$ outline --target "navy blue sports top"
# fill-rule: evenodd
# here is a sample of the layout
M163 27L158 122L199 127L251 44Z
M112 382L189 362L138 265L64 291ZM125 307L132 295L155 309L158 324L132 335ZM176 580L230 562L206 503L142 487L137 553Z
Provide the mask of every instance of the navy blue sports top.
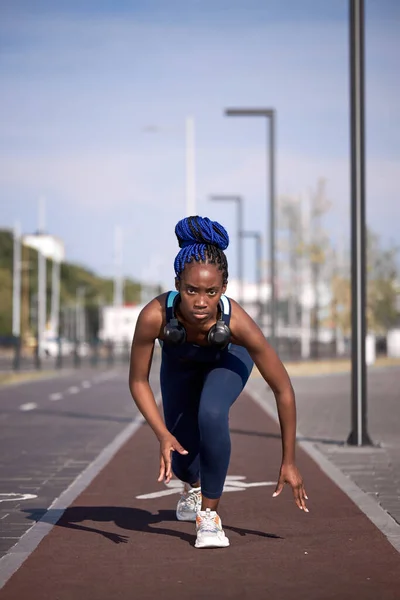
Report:
M182 344L176 345L165 343L161 340L159 340L163 353L169 357L181 361L212 362L219 360L224 353L228 352L231 343L222 349L212 345L202 346L188 342ZM170 291L166 296L166 323L170 321L173 315L174 309L178 301L178 297L179 293L175 291ZM222 295L220 305L223 309L222 318L226 325L229 327L231 315L231 304L228 296Z

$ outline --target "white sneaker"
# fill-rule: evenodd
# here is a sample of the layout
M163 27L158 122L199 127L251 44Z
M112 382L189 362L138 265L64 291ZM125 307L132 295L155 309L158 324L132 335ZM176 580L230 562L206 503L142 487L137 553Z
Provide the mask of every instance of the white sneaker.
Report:
M195 544L195 548L210 548L225 547L229 546L229 540L226 536L222 528L221 520L216 511L211 511L209 508L204 511L198 511L196 519L196 528L197 536Z
M196 521L196 516L201 507L202 498L201 497L201 488L200 487L196 488L190 488L184 492L178 502L176 510L176 516L178 520L183 521Z

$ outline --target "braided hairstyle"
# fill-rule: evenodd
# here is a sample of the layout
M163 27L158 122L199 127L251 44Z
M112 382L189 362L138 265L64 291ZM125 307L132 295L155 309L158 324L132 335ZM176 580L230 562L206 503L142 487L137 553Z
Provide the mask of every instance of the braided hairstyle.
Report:
M223 284L228 283L228 266L226 257L223 251L229 246L229 237L227 232L223 226L215 221L211 221L208 217L192 216L183 219L178 222L175 228L175 232L181 249L175 258L174 265L176 276L179 279L186 263L190 263L194 260L205 263L214 264L222 271L223 280Z

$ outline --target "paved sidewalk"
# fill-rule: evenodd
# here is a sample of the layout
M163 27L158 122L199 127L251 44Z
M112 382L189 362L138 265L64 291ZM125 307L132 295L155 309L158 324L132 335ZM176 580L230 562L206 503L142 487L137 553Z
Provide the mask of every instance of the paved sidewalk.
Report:
M400 366L370 370L368 377L368 430L374 446L359 448L346 445L351 423L351 382L349 373L308 377L292 377L298 409L298 429L301 439L308 440L350 479L387 511L396 522L400 523ZM274 396L263 379L254 376L249 383L249 390L264 398L271 410L276 413Z
M356 595L363 600L397 600L400 581L400 556L383 535L356 506L318 467L302 450L298 449L298 463L307 484L310 513L305 514L296 507L290 489L285 489L280 497L273 499L272 495L280 463L281 444L278 425L244 393L232 409L231 424L233 450L227 488L221 507L223 525L231 542L231 548L216 550L198 550L194 548L194 524L176 521L174 514L178 493L157 483L158 445L149 427L143 426L119 451L110 462L65 512L56 525L0 592L0 600L87 600L166 599L239 599L264 600L268 597L284 600L353 600ZM52 523L61 515L44 509L26 513L26 517L34 522L40 519Z

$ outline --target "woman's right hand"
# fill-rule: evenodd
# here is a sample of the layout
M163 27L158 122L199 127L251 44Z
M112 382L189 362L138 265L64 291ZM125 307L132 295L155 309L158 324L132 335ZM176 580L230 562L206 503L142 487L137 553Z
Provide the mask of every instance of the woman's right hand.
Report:
M170 481L172 476L171 461L172 463L172 452L176 451L184 455L189 454L180 444L174 436L169 433L160 439L160 468L158 480L160 482L164 480L167 485Z

